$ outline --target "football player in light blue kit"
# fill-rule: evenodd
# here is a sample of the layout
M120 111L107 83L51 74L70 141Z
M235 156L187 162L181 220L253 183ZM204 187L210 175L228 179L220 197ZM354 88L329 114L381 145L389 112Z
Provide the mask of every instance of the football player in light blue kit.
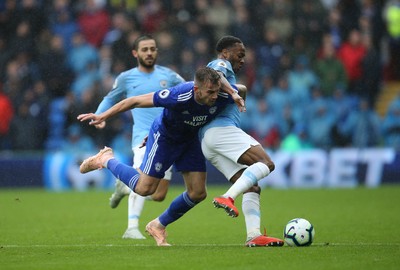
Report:
M111 148L106 147L97 154L83 161L80 167L81 174L98 169L107 168L119 179L137 193L144 196L154 193L160 181L164 176L166 170L173 164L177 171L181 171L186 187L186 191L174 199L166 211L146 225L146 231L155 239L158 246L169 246L166 240L166 232L165 227L181 217L206 197L206 166L197 131L216 116L229 103L235 102L239 107L244 107L244 101L232 87L221 86L220 75L214 70L205 66L196 71L194 82L183 83L174 87L143 95L128 98L118 103L106 111L98 115L92 113L79 115L77 120L84 121L90 120L90 125L97 125L120 112L136 108L164 107L162 114L152 124L146 145L146 150L142 164L138 170L119 162L115 159ZM230 94L220 93L220 88Z
M149 35L144 35L137 38L133 45L132 54L137 60L138 66L121 73L116 79L112 89L103 99L96 110L96 114L100 114L110 108L118 102L125 98L144 94L171 87L184 82L183 78L175 72L166 67L156 65L157 53L157 45L155 39ZM116 208L125 195L129 195L128 204L128 227L122 237L134 239L146 239L139 230L139 221L141 213L143 209L145 200L163 201L165 199L172 173L170 168L166 172L155 193L150 196L144 197L133 192L122 182L116 179L115 186L115 190L110 199L110 207ZM132 114L133 121L132 136L132 150L134 154L133 167L138 168L142 162L145 150L145 147L141 147L143 139L147 136L154 119L161 114L162 108L155 108L137 108ZM96 128L105 128L105 121Z
M208 160L233 184L229 190L221 197L214 198L213 202L216 207L220 208L224 208L228 215L236 217L239 213L234 205L234 200L238 195L243 193L242 207L245 218L247 237L245 245L250 247L257 246L282 246L284 242L280 239L261 234L260 229L260 194L261 190L256 183L274 170L274 164L261 145L256 140L246 133L240 128L240 113L238 107L234 105L228 105L215 119L203 127L199 133L203 153ZM236 84L236 78L235 74L239 71L244 63L245 52L245 48L241 40L232 36L225 36L218 41L216 47L218 58L210 62L208 66L216 70L221 74L222 82L225 85L232 85ZM239 88L246 90L245 86L241 85Z

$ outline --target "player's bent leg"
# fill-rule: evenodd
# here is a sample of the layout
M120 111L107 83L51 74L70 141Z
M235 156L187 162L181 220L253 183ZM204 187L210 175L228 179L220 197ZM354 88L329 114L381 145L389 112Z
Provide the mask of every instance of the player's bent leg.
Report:
M191 200L197 203L201 202L202 201L207 197L206 186L206 173L204 172L182 172L182 175L184 179L187 191L187 193Z
M152 195L156 190L161 179L159 178L147 175L148 174L141 173L139 180L136 185L135 188L134 192L138 194L138 195L145 196Z
M240 157L239 156L238 163L250 166L258 162L264 163L268 167L270 172L271 172L275 169L275 165L269 156L261 145L254 145L247 149Z
M156 190L151 196L151 200L159 202L163 202L166 197L168 191L169 185L170 180L162 179L161 179Z

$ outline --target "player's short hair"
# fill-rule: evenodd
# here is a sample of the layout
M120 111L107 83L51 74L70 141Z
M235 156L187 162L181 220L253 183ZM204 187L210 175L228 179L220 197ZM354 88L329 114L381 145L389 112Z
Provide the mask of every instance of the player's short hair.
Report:
M220 79L220 77L219 73L215 70L209 67L201 67L196 70L194 81L195 79L195 84L199 84L201 85L205 83L206 82L210 82L214 85L219 83Z
M139 44L141 41L148 40L155 40L155 39L152 35L148 34L147 34L139 36L139 37L135 40L133 44L132 49L137 51L139 46Z
M218 53L222 52L223 49L225 49L229 48L233 46L237 43L244 43L239 38L232 36L224 36L217 42L216 46L216 50Z

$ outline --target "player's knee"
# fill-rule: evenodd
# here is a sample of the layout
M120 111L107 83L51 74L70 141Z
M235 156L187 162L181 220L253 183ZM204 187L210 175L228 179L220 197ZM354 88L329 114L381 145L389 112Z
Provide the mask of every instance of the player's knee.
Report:
M206 191L202 191L204 192L197 192L189 194L188 194L191 200L197 203L198 203L206 199L207 195Z
M136 187L135 191L134 192L139 195L142 196L146 196L154 194L155 190L156 189L151 186L147 186L143 187Z
M270 160L269 160L265 163L266 167L267 165L271 173L275 168L275 166L274 162L273 162Z
M153 201L160 202L164 201L165 197L166 199L166 194L164 193L162 194L158 193L154 193L152 196Z

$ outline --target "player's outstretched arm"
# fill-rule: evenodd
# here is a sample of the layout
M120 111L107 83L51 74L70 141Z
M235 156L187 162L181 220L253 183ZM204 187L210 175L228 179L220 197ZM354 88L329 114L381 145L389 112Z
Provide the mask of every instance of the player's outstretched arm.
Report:
M81 114L76 118L81 122L90 120L89 125L99 125L105 121L118 113L122 112L136 108L145 108L154 107L153 98L154 92L146 94L127 98L119 102L104 112L98 115L93 113Z

